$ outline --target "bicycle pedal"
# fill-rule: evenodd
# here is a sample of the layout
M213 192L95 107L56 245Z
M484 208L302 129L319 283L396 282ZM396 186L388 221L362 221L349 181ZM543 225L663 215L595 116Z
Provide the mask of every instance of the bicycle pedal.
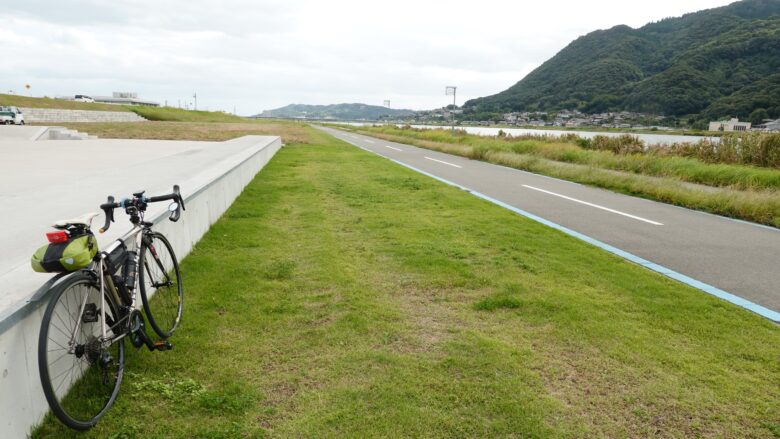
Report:
M167 350L171 350L173 349L173 345L169 342L166 340L161 340L154 343L154 349L157 350L162 351Z

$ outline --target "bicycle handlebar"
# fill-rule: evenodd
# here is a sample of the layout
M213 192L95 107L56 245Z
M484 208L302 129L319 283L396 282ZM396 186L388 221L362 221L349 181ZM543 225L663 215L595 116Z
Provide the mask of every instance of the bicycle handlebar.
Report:
M138 208L138 210L144 211L147 204L160 201L173 200L176 204L175 209L170 212L169 221L175 222L179 220L181 215L181 210L186 210L182 196L178 185L174 185L172 194L149 197L144 197L142 192L133 194L133 198L126 198L117 203L113 196L108 196L107 202L100 205L105 214L105 225L99 229L100 234L106 232L110 227L110 222L115 222L114 215L114 209L120 207L127 208Z

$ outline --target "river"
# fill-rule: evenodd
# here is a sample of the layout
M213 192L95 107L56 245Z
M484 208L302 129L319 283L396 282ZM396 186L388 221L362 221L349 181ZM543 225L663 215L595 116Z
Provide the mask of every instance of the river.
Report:
M515 128L479 127L465 126L456 126L457 129L466 131L466 133L483 136L496 136L501 131L513 136L517 136L529 134L557 136L569 134L573 134L585 138L592 138L596 136L601 136L616 137L627 134L637 137L648 145L667 145L675 143L696 143L703 139L708 139L716 143L720 141L718 137L691 136L678 135L608 132L578 131L538 129ZM412 125L413 128L422 129L450 129L450 126L420 125ZM383 125L376 123L346 122L341 123L355 126L378 125ZM404 126L399 124L399 127Z

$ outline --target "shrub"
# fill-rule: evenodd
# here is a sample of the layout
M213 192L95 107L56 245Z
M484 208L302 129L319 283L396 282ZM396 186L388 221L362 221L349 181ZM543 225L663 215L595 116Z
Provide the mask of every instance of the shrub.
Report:
M591 139L585 138L577 138L575 142L576 142L576 144L582 148L587 149L592 149L592 143Z
M598 135L591 140L592 149L609 151L618 154L630 154L645 153L645 144L638 137L627 134L625 134L618 137L611 137Z

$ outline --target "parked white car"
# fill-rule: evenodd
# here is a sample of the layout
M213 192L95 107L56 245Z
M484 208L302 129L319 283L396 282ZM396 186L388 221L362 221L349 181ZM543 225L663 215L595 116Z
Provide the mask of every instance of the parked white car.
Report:
M4 124L25 125L24 116L20 109L14 106L9 106L5 107L0 107L0 124Z
M74 101L81 102L87 102L91 103L95 102L93 98L89 96L85 95L75 95L74 100Z

